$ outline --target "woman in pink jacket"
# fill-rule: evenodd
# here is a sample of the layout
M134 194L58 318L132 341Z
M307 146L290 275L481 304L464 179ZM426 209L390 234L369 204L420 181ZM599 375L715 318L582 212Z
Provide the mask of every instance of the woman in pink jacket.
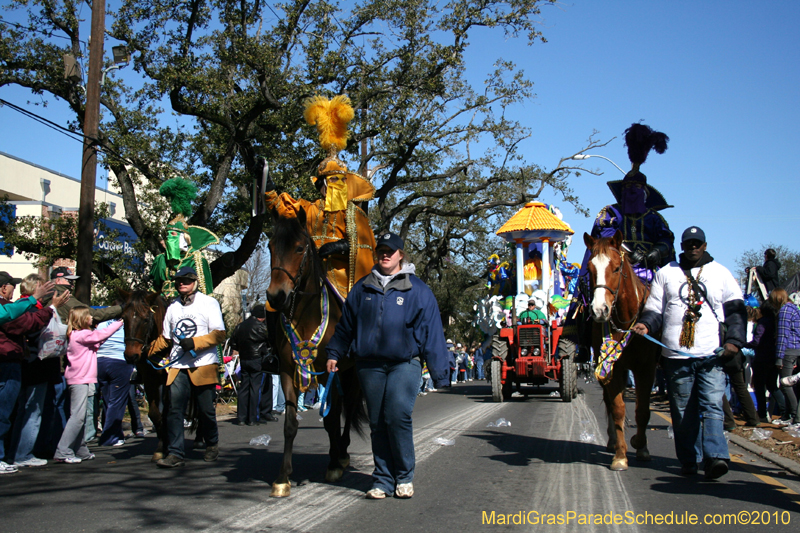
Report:
M67 334L68 339L67 356L67 366L64 375L70 391L70 416L60 440L54 457L56 462L72 464L79 463L83 460L89 460L95 457L87 448L84 436L87 400L97 381L97 348L122 326L122 321L118 320L107 328L96 331L92 329L92 317L88 306L77 306L70 310Z

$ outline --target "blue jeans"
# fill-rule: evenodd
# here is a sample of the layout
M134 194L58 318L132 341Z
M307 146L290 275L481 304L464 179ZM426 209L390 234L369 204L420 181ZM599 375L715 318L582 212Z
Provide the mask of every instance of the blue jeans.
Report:
M485 360L476 358L475 363L476 379L480 380L484 380L485 379L484 370L484 361Z
M173 382L169 386L170 404L167 421L168 454L183 458L185 454L184 425L184 415L193 388L196 392L199 420L196 440L202 439L210 447L218 444L219 436L214 403L216 388L215 384L198 386L192 384L187 370L181 369Z
M706 358L682 359L662 358L662 363L669 385L669 398L675 441L676 455L682 465L691 466L703 461L716 458L728 460L729 456L727 443L723 433L723 416L722 399L726 382L726 377L718 357L704 357Z
M280 380L280 375L274 374L270 376L273 381L273 410L282 414L285 410L285 396L283 392L282 387Z
M105 407L105 414L103 422L103 432L99 439L99 444L103 446L110 446L125 438L122 426L122 422L128 402L131 388L130 379L134 367L122 360L105 357L98 357L98 380Z
M421 371L421 363L415 358L408 362L395 363L391 362L357 361L357 371L366 402L370 421L372 451L375 467L373 474L373 488L378 488L389 494L393 493L398 484L412 482L415 468L415 457L412 420L411 416L417 395Z
M4 442L7 434L11 428L10 417L16 404L21 388L21 366L19 362L4 362L0 364L0 461L4 460L5 453ZM9 462L13 463L13 458L9 458Z
M48 386L47 382L24 387L19 397L17 417L14 427L12 442L16 444L14 462L22 462L34 458L33 449L40 431L42 419L42 413Z

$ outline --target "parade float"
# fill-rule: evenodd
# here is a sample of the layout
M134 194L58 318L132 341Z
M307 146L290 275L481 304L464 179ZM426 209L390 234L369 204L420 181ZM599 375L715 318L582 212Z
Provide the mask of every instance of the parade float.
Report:
M514 391L524 385L538 386L557 382L562 401L569 402L577 396L577 369L571 357L558 358L556 349L561 331L559 313L569 302L575 266L566 262L566 248L573 231L560 217L557 209L540 202L530 202L507 221L496 233L513 247L513 261L503 261L496 255L490 257L488 285L491 294L476 307L479 316L476 322L487 336L491 336L492 356L486 363L486 376L492 387L492 399L498 403L509 399ZM534 321L520 318L532 300L545 319Z

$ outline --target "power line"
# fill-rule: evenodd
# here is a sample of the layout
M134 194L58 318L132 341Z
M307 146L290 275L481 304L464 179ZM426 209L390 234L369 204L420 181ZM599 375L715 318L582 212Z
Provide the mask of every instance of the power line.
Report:
M9 102L0 98L0 105L4 105L56 131L63 134L69 138L77 141L83 144L84 139L88 139L94 143L99 149L109 155L113 155L136 169L144 175L146 174L135 165L132 161L98 139L87 136L81 133L77 133L37 114Z
M44 35L48 37L55 38L60 38L68 40L72 40L69 36L56 35L51 32L40 30L30 26L27 26L0 18L0 23L2 23L17 27L32 33L36 33ZM84 45L88 45L89 44L85 41L78 39L78 41Z

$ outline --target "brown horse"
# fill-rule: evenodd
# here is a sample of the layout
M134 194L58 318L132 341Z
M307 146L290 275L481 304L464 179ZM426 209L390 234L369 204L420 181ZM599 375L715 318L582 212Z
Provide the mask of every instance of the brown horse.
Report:
M622 234L618 230L613 237L595 239L584 233L584 241L591 254L588 266L592 291L591 309L594 320L592 343L596 359L600 357L600 345L610 337L615 342L620 342L637 320L649 295L649 289L637 277L622 245ZM628 466L624 428L626 410L623 397L628 369L633 372L637 386L635 415L638 432L631 439L631 444L637 451L637 460L650 461L646 432L650 416L650 395L659 354L659 347L640 336L629 334L628 341L614 365L610 380L601 381L608 420L608 450L616 452L611 464L611 470L627 470Z
M322 322L321 298L326 286L323 267L315 245L306 230L305 212L301 209L296 218L279 217L273 211L274 231L269 245L271 256L271 279L267 294L268 303L278 313L267 313L271 343L280 359L280 378L286 401L284 433L285 440L283 462L277 479L273 484L270 497L289 497L291 484L293 442L298 431L297 402L299 391L295 388L293 377L297 366L293 356L293 347L287 336L285 325L291 324L300 342L314 339ZM327 359L325 349L341 316L341 304L332 289L328 289L328 325L317 345L317 353L312 365L320 383L327 386L331 399L331 410L324 420L324 426L329 438L329 462L325 477L326 482L335 482L341 478L350 461L347 449L350 443L350 427L363 437L361 424L366 418L360 388L352 359L346 358L340 361L338 375L341 382L343 398L337 386L327 383L328 376L325 372ZM343 405L345 417L344 429L340 424Z
M148 415L158 436L158 445L150 461L155 462L162 458L167 445L166 434L166 421L165 388L167 373L163 370L157 370L148 362L147 353L151 344L162 334L163 322L167 306L166 300L159 294L154 292L138 291L129 292L119 291L124 301L122 314L125 336L125 358L127 362L135 364L139 375L142 380L148 405Z

